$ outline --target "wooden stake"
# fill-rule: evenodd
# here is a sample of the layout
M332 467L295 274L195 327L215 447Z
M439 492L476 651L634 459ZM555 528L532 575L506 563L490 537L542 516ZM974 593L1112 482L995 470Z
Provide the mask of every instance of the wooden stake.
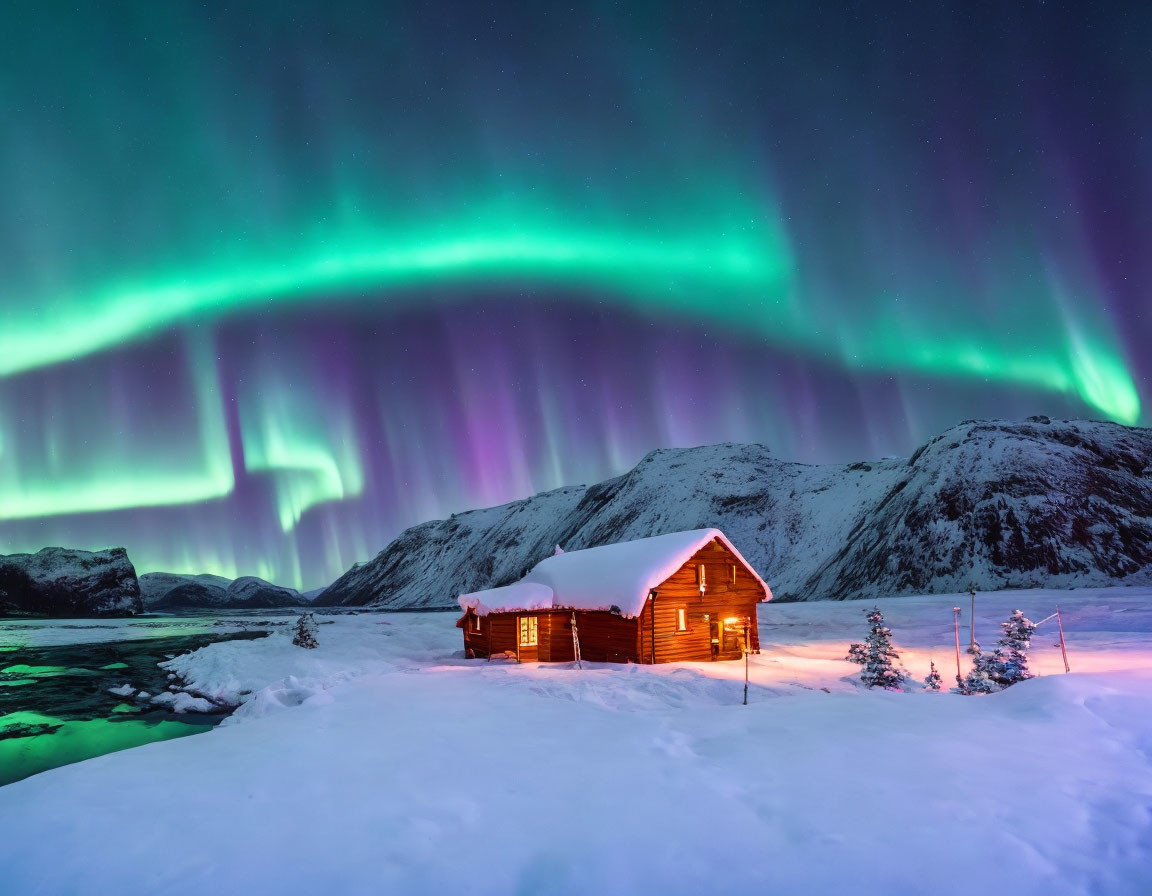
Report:
M970 623L970 640L969 651L974 654L976 645L974 634L974 617L975 595L975 590L970 590L971 600Z
M961 612L960 607L954 607L955 648L956 654L956 669L957 671L956 678L958 686L963 687L963 681L961 673L960 658L960 646L959 623Z
M744 628L745 640L744 644L745 672L745 677L743 701L743 705L748 705L749 677L749 655L750 651L749 636L749 623L746 618Z
M1070 667L1068 661L1064 636L1062 626L1062 621L1058 604L1056 607L1056 614L1058 625L1059 637L1063 660L1066 674L1070 672Z

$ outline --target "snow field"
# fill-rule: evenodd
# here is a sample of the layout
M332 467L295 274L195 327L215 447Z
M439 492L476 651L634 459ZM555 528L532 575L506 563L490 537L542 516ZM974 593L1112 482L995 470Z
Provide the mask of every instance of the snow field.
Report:
M382 893L603 894L798 893L971 894L975 887L1025 895L1152 893L1152 590L1120 588L1073 593L1036 591L977 596L977 638L989 650L1007 613L1017 606L1036 621L1061 602L1074 675L1064 675L1052 623L1042 627L1033 649L1033 668L1044 676L989 697L866 691L856 685L859 669L841 658L867 631L863 603L765 604L759 613L764 654L752 658L750 706L741 706L744 668L741 663L642 666L517 664L463 660L455 614L363 614L318 626L316 650L294 648L287 630L263 640L219 643L167 663L195 694L244 703L231 719L210 733L103 756L0 788L0 873L5 893ZM967 595L879 600L905 666L918 682L934 658L948 685L954 675L953 604L967 608Z

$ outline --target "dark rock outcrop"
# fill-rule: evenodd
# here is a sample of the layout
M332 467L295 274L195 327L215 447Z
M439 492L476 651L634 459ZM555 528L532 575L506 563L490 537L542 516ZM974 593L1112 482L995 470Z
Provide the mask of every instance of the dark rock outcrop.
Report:
M142 611L141 593L135 570L124 547L93 552L48 546L34 554L14 554L0 557L0 614L27 614L61 616L131 615Z

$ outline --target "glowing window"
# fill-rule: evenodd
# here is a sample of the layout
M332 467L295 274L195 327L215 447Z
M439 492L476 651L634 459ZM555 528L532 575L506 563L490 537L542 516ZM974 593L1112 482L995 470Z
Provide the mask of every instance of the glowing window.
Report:
M534 646L538 644L538 617L519 617L519 643L521 647Z
M472 622L472 631L478 633L481 631L481 619L479 615L474 615Z
M699 587L702 592L706 587L706 570L704 564L700 564L697 568L697 578Z
M677 608L677 631L683 632L687 630L686 617L686 608Z
M731 567L731 584L736 584L737 574L737 568L734 563Z

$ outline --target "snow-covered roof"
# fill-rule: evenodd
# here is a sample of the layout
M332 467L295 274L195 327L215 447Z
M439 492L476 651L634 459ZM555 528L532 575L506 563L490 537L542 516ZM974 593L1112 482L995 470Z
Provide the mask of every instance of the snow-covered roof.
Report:
M561 608L592 610L609 610L615 605L623 616L634 617L640 614L650 592L671 576L698 551L716 538L735 555L765 589L766 599L771 600L771 590L719 529L708 528L674 533L557 554L541 561L521 581L502 587L462 595L457 599L461 607L483 616L491 612Z

